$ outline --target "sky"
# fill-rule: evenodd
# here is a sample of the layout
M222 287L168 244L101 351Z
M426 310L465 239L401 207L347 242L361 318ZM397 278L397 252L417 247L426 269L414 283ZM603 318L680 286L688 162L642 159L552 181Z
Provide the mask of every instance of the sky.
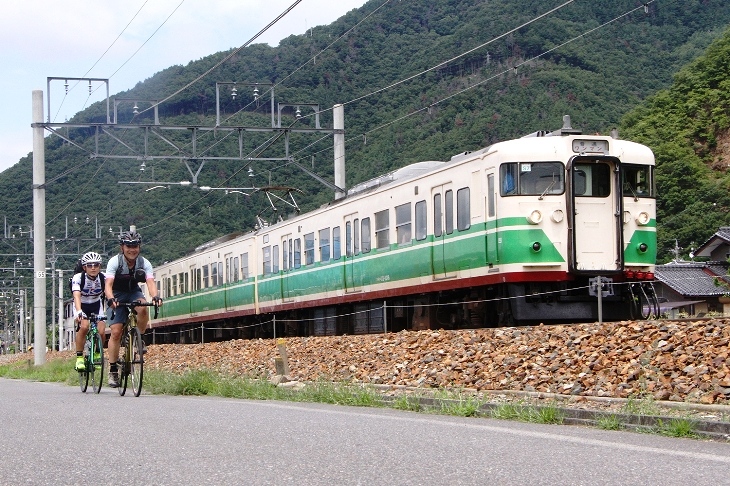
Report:
M68 81L69 93L65 93L65 79L50 81L50 111L48 107L48 78L109 78L109 95L113 95L131 88L171 65L184 65L219 51L240 47L293 4L295 0L68 0L55 2L44 0L3 0L0 9L0 63L3 67L0 84L0 171L6 170L32 151L32 91L44 91L44 121L64 122L89 105L106 97L106 90L101 83L92 83L93 92L90 97L88 82ZM277 46L282 38L305 33L309 28L330 24L348 12L365 4L367 0L303 0L254 42Z

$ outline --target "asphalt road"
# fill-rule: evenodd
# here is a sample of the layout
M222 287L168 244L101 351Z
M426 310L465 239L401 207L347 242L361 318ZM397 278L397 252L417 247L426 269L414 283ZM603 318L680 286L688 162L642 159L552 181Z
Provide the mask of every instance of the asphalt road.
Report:
M541 425L485 419L449 417L380 409L216 398L143 395L120 397L116 391L105 387L99 395L60 385L0 379L0 485L84 485L89 484L222 485L493 485L647 485L730 484L730 444L567 426Z

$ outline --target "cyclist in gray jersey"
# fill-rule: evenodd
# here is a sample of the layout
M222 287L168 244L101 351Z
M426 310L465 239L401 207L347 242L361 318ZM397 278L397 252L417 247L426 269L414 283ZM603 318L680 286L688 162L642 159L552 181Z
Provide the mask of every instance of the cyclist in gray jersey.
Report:
M162 305L162 300L158 294L152 266L146 258L140 256L141 244L141 236L135 231L129 231L120 235L120 255L109 260L105 274L105 294L108 300L108 307L114 310L114 317L109 323L111 334L108 343L108 355L110 364L109 387L118 387L118 376L117 363L119 356L119 351L124 322L126 321L129 309L117 306L117 303L146 302L144 294L139 286L142 282L146 283L148 292L154 304ZM149 319L147 307L137 307L137 325L142 335L146 330Z

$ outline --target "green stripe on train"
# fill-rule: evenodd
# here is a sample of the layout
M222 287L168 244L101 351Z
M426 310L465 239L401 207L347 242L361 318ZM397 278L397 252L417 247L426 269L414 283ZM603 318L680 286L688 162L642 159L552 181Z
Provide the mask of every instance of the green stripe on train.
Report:
M389 282L395 282L464 270L482 269L490 265L521 263L528 264L563 264L564 258L540 228L516 228L525 225L525 218L506 218L489 227L497 228L493 235L486 236L486 224L474 225L468 230L437 237L432 236L422 241L404 245L392 245L386 249L374 249L367 253L314 264L258 278L259 303L264 304L282 300L341 291L344 286L349 289ZM254 287L252 279L166 299L161 316L166 318L254 304ZM538 252L533 245L537 241L541 247ZM488 241L495 247L488 252ZM493 261L487 261L487 255L493 256Z

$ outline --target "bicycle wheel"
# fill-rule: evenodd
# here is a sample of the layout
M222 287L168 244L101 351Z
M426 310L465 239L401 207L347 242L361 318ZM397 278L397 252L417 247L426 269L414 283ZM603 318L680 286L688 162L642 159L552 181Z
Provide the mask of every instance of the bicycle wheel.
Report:
M128 371L129 367L127 360L127 354L125 350L122 358L118 362L118 367L119 385L117 389L120 396L124 396L126 392L129 373Z
M132 334L130 342L131 350L131 363L130 376L132 383L132 389L136 398L140 395L142 388L144 358L143 349L143 344L140 331L136 327L132 330Z
M128 380L130 355L129 350L129 338L128 336L129 332L125 325L121 340L121 350L120 355L121 357L118 361L119 384L118 389L120 396L124 396L126 392Z
M90 365L89 360L85 357L86 370L82 371L78 371L79 379L79 383L81 391L85 393L88 387L89 379L89 367Z
M97 334L92 337L92 353L89 360L91 362L91 366L90 370L91 374L92 388L95 393L99 393L102 386L104 375L104 353L101 335Z

